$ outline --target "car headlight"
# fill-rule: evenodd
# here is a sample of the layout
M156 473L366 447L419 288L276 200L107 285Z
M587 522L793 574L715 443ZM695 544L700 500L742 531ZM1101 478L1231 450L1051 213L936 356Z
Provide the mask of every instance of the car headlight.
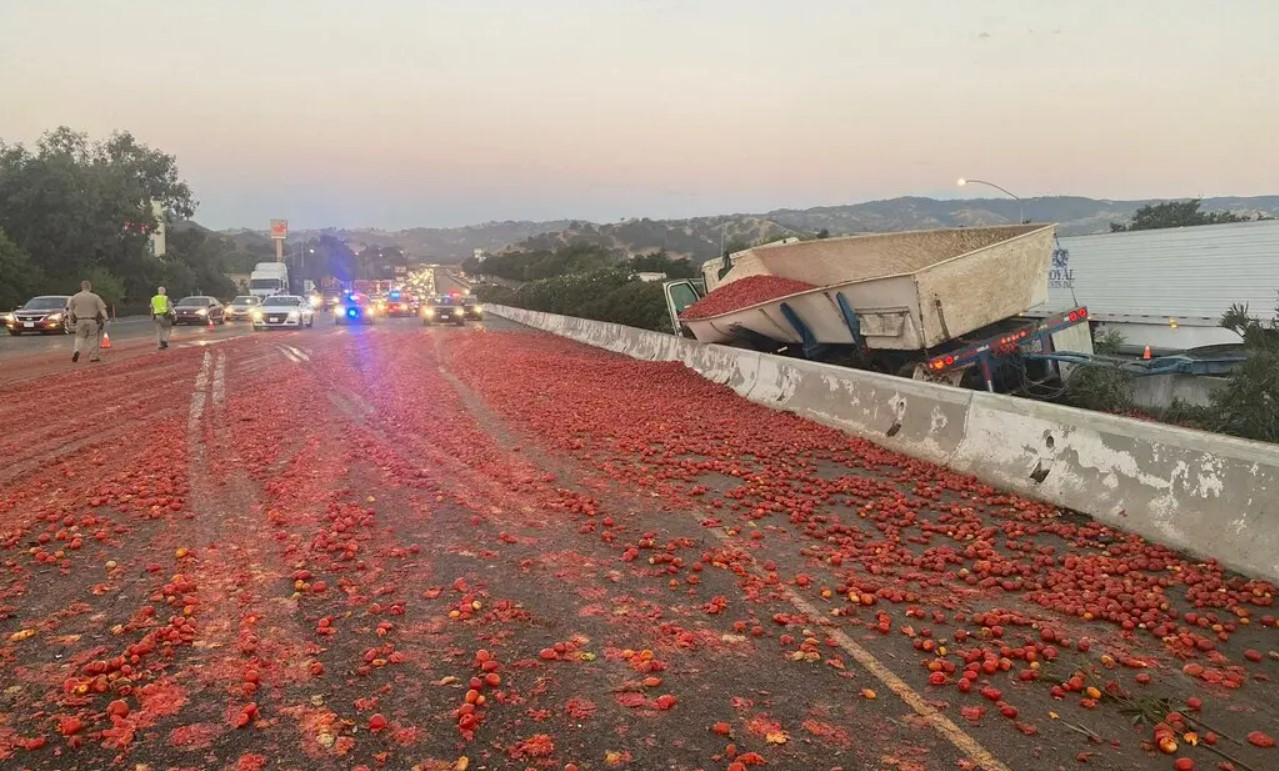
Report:
M256 310L252 312L252 318L256 321L261 321L263 317L262 311L256 311Z
M423 311L423 315L428 318L433 318L435 315L435 309L428 308Z
M205 316L209 313L207 309L199 309L196 313L200 316Z
M320 307L322 303L321 298L312 296L310 299L310 303L311 307L316 308Z
M61 321L63 314L59 312L60 313L54 313L48 316L46 320L53 322Z
M292 311L287 314L288 321L296 321L300 318L300 314L296 311Z

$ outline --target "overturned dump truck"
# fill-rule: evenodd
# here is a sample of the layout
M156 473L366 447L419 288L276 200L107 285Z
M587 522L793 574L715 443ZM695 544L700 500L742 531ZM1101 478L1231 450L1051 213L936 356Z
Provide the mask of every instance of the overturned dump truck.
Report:
M1061 364L1045 354L1063 351L1086 356L1093 354L1087 308L1080 307L1039 320L1020 315L1047 300L1047 274L1055 243L1055 225L1028 224L864 235L805 241L787 241L755 247L703 265L701 279L665 282L664 287L672 325L678 333L705 342L738 346L949 384L1044 396L1062 379ZM774 287L785 294L760 297Z

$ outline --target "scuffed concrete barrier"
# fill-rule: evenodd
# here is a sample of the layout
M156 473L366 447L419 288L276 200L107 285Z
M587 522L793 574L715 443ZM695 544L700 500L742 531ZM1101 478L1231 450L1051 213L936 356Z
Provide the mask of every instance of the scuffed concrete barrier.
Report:
M758 403L793 412L908 455L968 473L988 484L1084 513L1176 549L1211 558L1245 574L1279 581L1279 446L1140 421L1014 397L960 389L812 362L697 342L657 332L494 305L490 312L531 327L639 359L678 362Z

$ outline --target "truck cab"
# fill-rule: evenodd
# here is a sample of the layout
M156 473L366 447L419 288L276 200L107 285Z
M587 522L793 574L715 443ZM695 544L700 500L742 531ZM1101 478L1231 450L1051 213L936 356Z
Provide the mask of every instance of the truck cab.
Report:
M263 299L278 294L287 294L289 290L289 280L287 268L283 263L270 262L258 263L250 276L249 289L250 294Z

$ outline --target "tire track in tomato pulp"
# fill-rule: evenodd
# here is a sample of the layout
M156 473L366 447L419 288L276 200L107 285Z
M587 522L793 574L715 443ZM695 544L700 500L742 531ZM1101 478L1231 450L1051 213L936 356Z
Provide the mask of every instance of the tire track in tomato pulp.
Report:
M676 367L633 362L541 336L388 325L309 338L305 358L284 356L264 335L217 347L204 379L199 420L187 425L204 350L167 360L182 385L157 391L150 423L137 405L115 410L143 436L180 436L177 447L98 442L87 460L60 459L0 492L7 561L0 605L0 662L18 688L0 693L0 758L34 768L103 768L115 762L214 768L275 763L322 768L451 768L464 756L473 768L698 768L955 767L966 762L886 693L867 699L872 680L831 641L838 631L873 651L916 690L1017 769L1086 760L1091 767L1166 768L1173 760L1141 744L1175 737L1177 756L1211 768L1210 730L1225 753L1261 769L1273 751L1250 743L1249 732L1271 730L1269 588L1112 531L742 400ZM1162 697L1186 712L1132 729L1120 714L1120 697L1143 708ZM51 428L76 437L77 411L54 405ZM112 362L108 405L136 399ZM1094 710L1080 704L1088 687L1105 688ZM1135 608L1155 623L1124 629ZM975 666L970 694L958 686Z
M626 647L670 650L674 654L685 653L684 648L707 647L705 640L718 640L726 633L740 649L715 663L716 674L728 681L744 682L753 680L758 687L766 685L775 677L777 690L784 692L789 684L783 671L761 670L748 660L757 653L748 654L740 672L735 671L734 660L752 646L747 637L735 633L726 625L716 633L702 628L696 633L681 629L675 622L665 623L655 632L646 614L652 612L691 616L695 625L705 616L700 602L689 608L671 604L667 594L664 567L654 570L659 581L648 575L634 585L628 569L617 571L614 580L623 581L630 590L621 590L620 615L595 612L601 604L591 603L596 607L583 615L577 595L566 595L559 587L575 569L578 579L591 578L582 574L577 563L593 560L595 564L626 567L621 552L594 539L583 540L584 545L599 552L595 559L575 549L583 536L575 532L569 507L584 505L582 497L574 496L566 499L558 481L554 487L541 481L542 471L526 462L518 462L522 456L504 457L490 435L477 431L478 425L467 419L457 398L441 388L436 375L437 363L429 358L421 362L385 360L382 370L384 382L414 382L419 386L411 391L396 391L391 402L380 402L391 413L371 419L397 428L394 443L387 441L383 431L379 439L386 444L401 444L417 458L419 449L414 443L416 437L425 437L427 445L441 445L446 457L462 459L481 470L483 477L510 483L512 489L537 496L552 494L540 508L487 506L475 509L467 529L440 528L432 542L438 548L442 532L453 535L444 551L472 559L491 560L496 564L487 566L488 571L510 562L513 554L526 553L520 563L529 573L516 575L504 582L490 581L485 590L502 591L501 597L518 599L521 611L530 612L532 620L545 619L563 626L570 619L562 634L580 640L583 636L569 633L575 627L592 631L585 638L609 651L619 660ZM663 693L643 697L644 685L637 679L630 684L613 672L592 692L597 710L615 715L614 725L623 729L640 714L659 715L663 710L652 708L653 703L674 704L679 700ZM582 745L569 742L573 732L569 731L568 736L556 734L554 744L560 751L580 749L591 753L577 757L633 754L650 764L659 762L648 745L635 736L623 741L615 740L612 751L605 746L588 746L600 741L599 737ZM711 733L709 727L705 733L678 737L676 753L684 760L670 759L680 767L696 767L723 750L725 740ZM539 668L538 653L539 637L508 642L523 654L523 667ZM485 723L484 735L490 735L494 727L501 729L522 718L500 710ZM802 766L812 766L814 761L804 762L802 745L796 742L788 753L790 762ZM627 708L616 704L611 692L616 687L623 688L623 696L636 698ZM538 700L554 698L558 690L543 683L536 687ZM729 719L734 717L728 696L719 694L717 705ZM550 719L548 713L560 714L559 704L556 709L530 708L537 716L538 721ZM555 543L568 550L543 555L539 542ZM500 488L490 485L485 498L488 503L502 500ZM795 726L805 723L821 728L809 715L800 714L792 721ZM557 560L556 575L550 576L538 569L543 561L553 566ZM755 713L757 720L742 718L743 725L761 725L768 722ZM476 480L476 475L463 475L458 479L450 479L451 483ZM594 587L590 592L595 600L608 599L608 592L595 596L599 589ZM648 599L626 599L627 593L653 596ZM559 696L562 704L583 694L575 691L572 696ZM363 420L376 411L361 408L358 413ZM413 422L415 416L430 415L421 425ZM755 705L747 706L748 699L740 699L740 709L753 709ZM501 522L508 529L497 533L492 525ZM338 372L335 377L344 382L353 377ZM704 683L700 686L689 684L690 693L708 686ZM420 373L403 366L421 366L426 372ZM717 575L708 575L708 584L722 579ZM371 445L364 454L375 457L375 448ZM775 762L782 762L780 750L774 750ZM647 609L639 612L627 610L633 605ZM732 578L728 578L721 590L731 587ZM389 351L387 356L412 359ZM758 698L767 701L772 697L765 693ZM764 749L765 736L756 739ZM473 576L464 574L461 579L473 581ZM665 663L659 660L650 665L656 667ZM446 587L436 587L436 592L447 591ZM611 644L618 637L622 638L620 644ZM655 741L660 734L646 736ZM485 549L478 544L493 544ZM670 724L659 721L657 727ZM542 725L548 729L554 722ZM836 754L826 749L825 755ZM723 688L712 688L713 693ZM696 694L684 697L694 699Z
M1023 718L1007 721L1039 736L1051 730L1050 745L1120 767L1160 762L1142 753L1151 734L1131 731L1117 710L1149 707L1155 723L1180 703L1217 700L1215 715L1181 716L1183 726L1233 723L1274 733L1270 693L1222 689L1205 679L1207 693L1195 697L1177 669L1196 677L1268 679L1265 656L1238 654L1239 643L1273 647L1273 619L1253 615L1273 601L1273 586L1227 574L1211 563L1198 563L1095 523L1062 518L1051 508L997 492L964 477L892 453L791 416L769 412L676 366L636 362L540 335L493 335L459 340L460 372L494 406L565 451L590 458L620 480L679 497L711 487L711 477L737 479L708 504L733 535L752 533L745 545L764 549L792 584L808 595L822 590L859 600L834 609L842 615L876 614L859 622L871 630L898 631L923 677L912 676L926 695L969 702L975 714L1008 704L1000 695L996 704L952 690L972 668L994 696L996 685L1039 708L1032 723ZM1119 743L1123 754L1109 761L1088 739L1048 715L1053 708L1082 723L1103 715L1093 733ZM1022 740L987 719L977 729L1003 751L1040 753L1044 739ZM943 622L958 635L944 657L930 637ZM1103 693L1095 711L1074 705L1093 686ZM1216 624L1207 654L1185 646ZM785 543L768 532L794 539L800 549L770 549L751 542ZM817 468L834 463L855 472L823 479ZM1150 627L1146 632L1118 623L1127 613ZM1216 647L1229 640L1240 658L1230 662ZM865 469L893 483L893 490L866 480ZM1212 752L1182 744L1180 751L1212 758ZM1164 593L1180 585L1190 604ZM1104 571L1117 569L1129 577L1108 579ZM997 678L982 671L993 656ZM1065 616L1057 610L1062 604L1079 610ZM1168 574L1151 577L1154 562ZM1079 586L1072 596L1054 587ZM1050 699L1046 682L1060 682ZM1162 671L1157 690L1149 684Z

